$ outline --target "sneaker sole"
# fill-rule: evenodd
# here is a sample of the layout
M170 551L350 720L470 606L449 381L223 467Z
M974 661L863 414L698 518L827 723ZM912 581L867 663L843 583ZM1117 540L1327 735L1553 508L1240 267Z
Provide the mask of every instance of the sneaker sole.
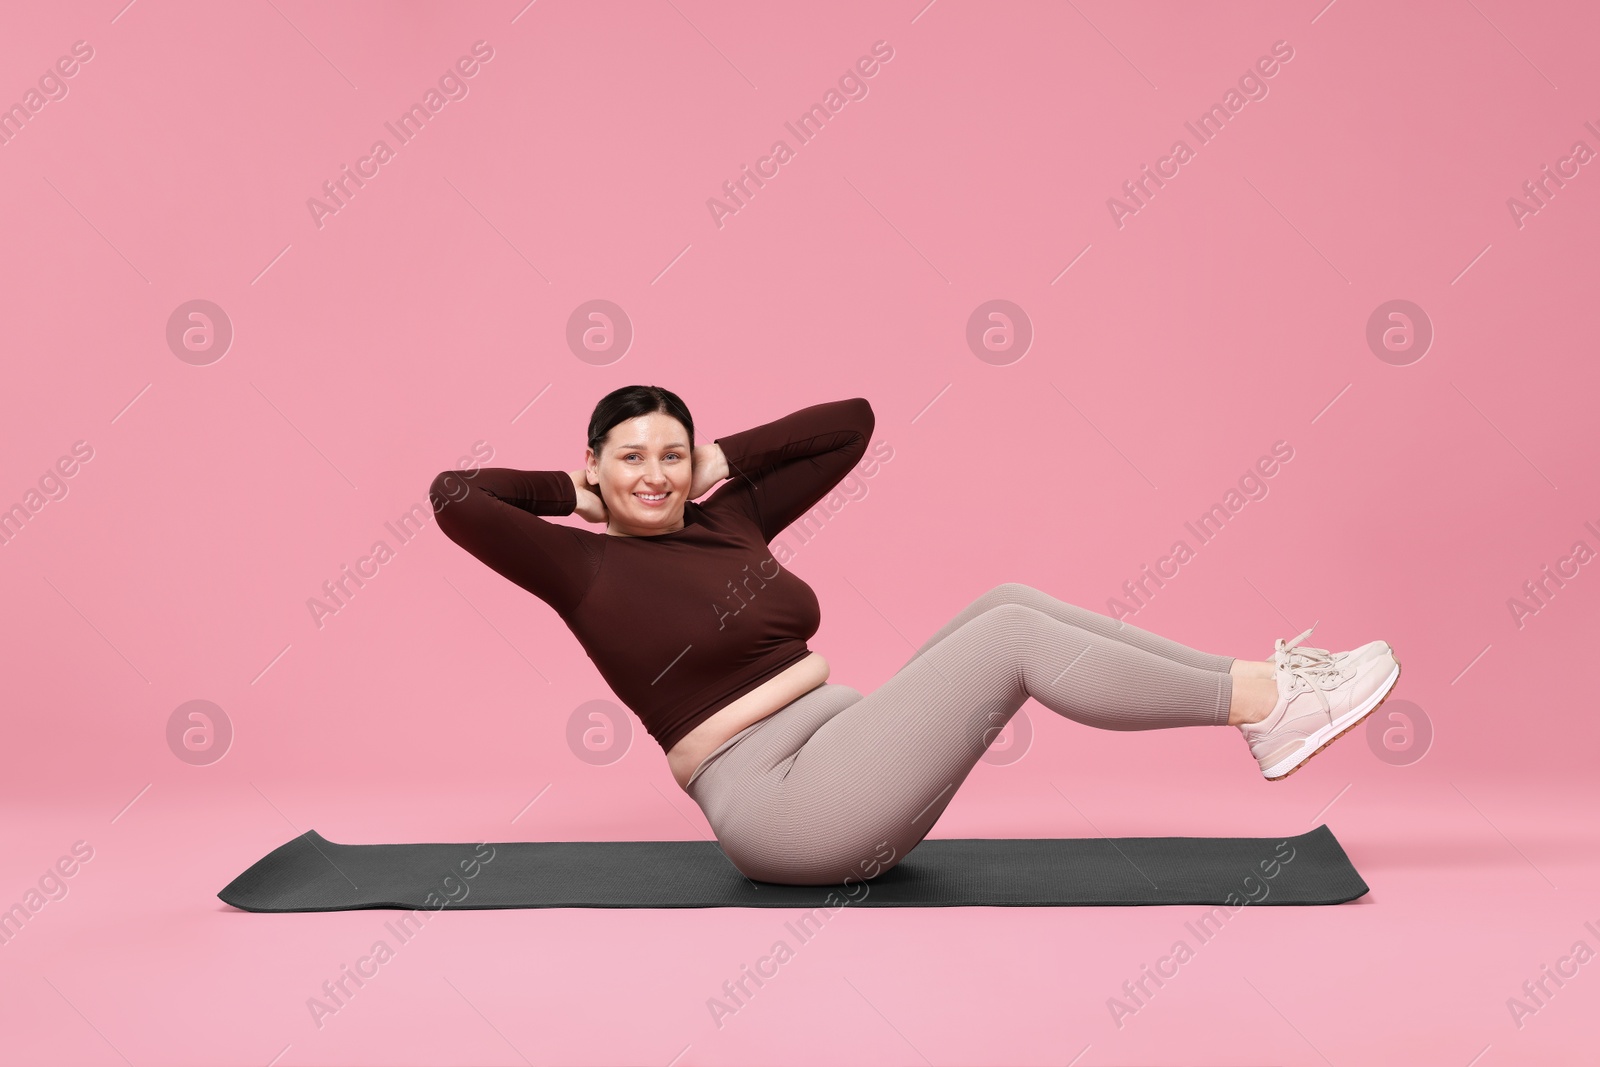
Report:
M1280 781L1291 775L1312 758L1352 729L1381 706L1396 685L1400 674L1400 662L1396 659L1394 672L1371 704L1363 709L1359 708L1336 720L1310 736L1300 750L1303 755L1299 755L1283 770L1283 762L1272 768L1282 773L1270 774L1262 772L1267 781ZM1312 744L1317 746L1306 751Z

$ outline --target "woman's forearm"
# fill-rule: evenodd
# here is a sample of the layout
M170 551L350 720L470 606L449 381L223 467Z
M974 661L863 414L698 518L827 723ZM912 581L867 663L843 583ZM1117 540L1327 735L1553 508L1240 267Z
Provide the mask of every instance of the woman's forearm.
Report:
M875 425L874 413L867 398L856 397L812 405L746 430L719 436L715 441L723 451L733 485L748 481L747 512L757 519L769 541L819 501L863 457Z
M466 499L478 493L486 493L493 498L532 514L545 516L569 514L572 506L566 486L569 480L565 472L494 467L483 467L470 470L453 469L439 473L430 489L436 513L450 503Z
M715 441L727 454L732 475L756 476L767 467L787 465L798 459L821 459L829 453L863 452L875 423L870 403L864 398L859 397L808 406L766 423L738 432L719 436Z

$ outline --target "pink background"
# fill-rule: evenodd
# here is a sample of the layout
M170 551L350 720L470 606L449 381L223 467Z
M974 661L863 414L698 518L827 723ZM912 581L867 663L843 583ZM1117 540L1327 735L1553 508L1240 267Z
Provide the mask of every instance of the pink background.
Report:
M94 54L0 151L7 365L0 400L0 507L18 503L78 440L94 454L0 551L7 668L0 905L16 902L79 840L94 854L0 951L0 1062L82 1064L1482 1063L1591 1062L1600 964L1587 965L1519 1028L1506 1001L1581 940L1597 950L1593 660L1600 581L1589 564L1519 628L1506 603L1600 524L1591 315L1600 180L1588 165L1519 229L1505 202L1600 123L1594 11L1579 3L1233 4L724 3L222 4L111 1L9 6L0 35L0 104L19 100L80 39ZM979 763L932 836L1290 835L1327 821L1373 889L1350 906L1246 909L1119 1029L1106 1002L1177 941L1202 908L845 910L719 1029L705 1002L771 947L792 915L766 910L449 912L318 1028L305 1001L371 947L398 912L246 915L214 894L259 856L308 828L340 842L706 838L710 828L641 729L595 766L567 745L574 709L611 694L554 613L428 527L402 546L385 529L480 440L504 467L574 469L597 398L631 382L666 384L689 402L702 442L821 400L868 396L893 456L789 565L818 591L832 680L870 692L972 597L1014 580L1099 611L1281 439L1294 459L1130 621L1205 650L1255 659L1319 619L1311 644L1338 649L1386 637L1405 666L1391 705L1433 725L1433 744L1382 760L1358 730L1285 783L1265 784L1235 730L1100 733L1026 704L1033 737L1021 760ZM1120 229L1105 205L1280 39L1295 50L1267 87ZM320 229L305 204L480 39L494 57ZM1367 347L1368 316L1393 298L1420 304L1436 333L1422 359L1394 366ZM220 705L236 732L224 759L190 766L167 747L173 709L196 698ZM221 360L192 366L167 347L168 317L195 298L219 304L236 334ZM599 366L567 347L567 319L589 299L614 300L636 331L628 352ZM968 316L992 298L1019 304L1035 332L1024 356L995 366L966 345ZM880 39L894 54L809 145L784 130ZM719 229L705 203L781 137L796 156ZM320 630L306 601L382 538L396 555Z

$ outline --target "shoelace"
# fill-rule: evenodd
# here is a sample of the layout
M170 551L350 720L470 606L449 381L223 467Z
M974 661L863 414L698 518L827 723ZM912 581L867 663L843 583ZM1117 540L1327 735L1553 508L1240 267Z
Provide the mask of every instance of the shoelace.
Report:
M1298 656L1307 666L1325 666L1333 669L1334 662L1332 653L1328 650L1311 647L1300 647L1300 642L1309 637L1317 624L1315 621L1311 626L1293 639L1287 642L1280 638L1275 649L1275 658L1279 664L1293 663Z
M1286 663L1278 669L1291 677L1290 693L1295 694L1299 687L1296 682L1303 682L1305 688L1315 695L1321 705L1322 712L1332 717L1331 704L1324 690L1333 688L1338 680L1336 668L1328 668L1318 664Z

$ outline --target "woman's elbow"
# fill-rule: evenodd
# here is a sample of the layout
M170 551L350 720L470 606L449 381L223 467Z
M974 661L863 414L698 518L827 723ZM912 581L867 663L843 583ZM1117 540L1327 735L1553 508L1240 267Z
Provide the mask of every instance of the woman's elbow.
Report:
M460 471L452 469L439 472L430 484L428 494L436 522L448 534L463 509L457 505L469 498L472 488Z
M870 431L875 422L875 416L870 401L864 397L850 398L844 402L854 422Z
M856 424L865 439L870 439L875 427L875 414L869 401L863 397L855 397L851 402L855 409Z

